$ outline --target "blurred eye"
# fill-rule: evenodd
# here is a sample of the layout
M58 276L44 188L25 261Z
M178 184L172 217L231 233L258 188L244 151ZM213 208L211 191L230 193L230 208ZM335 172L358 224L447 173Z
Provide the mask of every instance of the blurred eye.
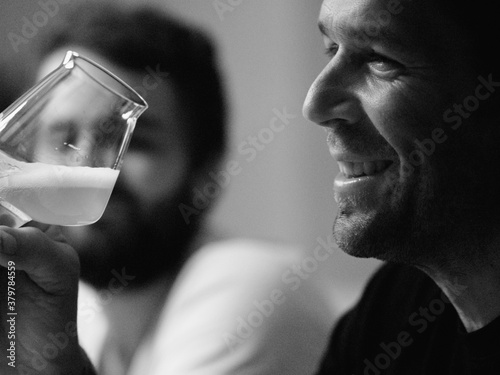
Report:
M141 121L140 126L141 127L137 126L131 139L129 147L129 151L147 152L151 152L154 147L154 142L151 140L153 139L145 129L147 129L148 123L144 121Z

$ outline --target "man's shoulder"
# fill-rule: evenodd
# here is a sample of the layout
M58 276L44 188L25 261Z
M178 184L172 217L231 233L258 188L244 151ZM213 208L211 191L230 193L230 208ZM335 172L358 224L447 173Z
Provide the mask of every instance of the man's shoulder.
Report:
M243 281L247 279L252 283L269 282L282 274L286 269L301 260L305 253L300 248L286 244L266 240L243 238L232 238L207 243L197 249L186 264L180 277L193 273L198 274L207 270L212 270L205 280L215 277L233 277ZM212 272L216 269L218 270L217 275Z
M335 313L324 288L305 280L294 290L282 279L292 267L303 259L305 253L299 248L278 242L240 238L205 243L197 249L182 270L171 291L156 330L153 347L153 361L174 373L186 368L219 373L244 373L250 365L255 367L259 373L277 373L298 374L311 373L316 367L327 344L329 333L334 321ZM169 357L170 363L161 362Z
M321 374L336 371L340 373L352 373L361 366L361 374L364 358L371 358L377 355L381 350L380 344L400 339L402 334L413 332L415 323L411 320L420 310L421 306L425 306L434 298L440 296L440 290L426 274L412 266L384 263L370 278L360 299L356 305L343 315L336 325L324 360Z

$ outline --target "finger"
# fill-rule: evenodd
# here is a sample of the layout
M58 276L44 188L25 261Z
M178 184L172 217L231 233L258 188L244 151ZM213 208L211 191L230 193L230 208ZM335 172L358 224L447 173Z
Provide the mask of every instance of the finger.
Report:
M64 294L73 293L78 283L79 271L79 261L75 250L65 243L57 239L62 239L62 235L56 227L46 228L47 234L34 227L25 227L18 229L6 227L0 227L0 264L6 268L9 261L15 262L16 270L25 271L32 281L48 293L55 294Z
M23 226L24 228L31 227L40 229L40 230L54 240L58 242L67 243L66 237L64 235L60 226L51 225L37 222L33 221L31 221Z

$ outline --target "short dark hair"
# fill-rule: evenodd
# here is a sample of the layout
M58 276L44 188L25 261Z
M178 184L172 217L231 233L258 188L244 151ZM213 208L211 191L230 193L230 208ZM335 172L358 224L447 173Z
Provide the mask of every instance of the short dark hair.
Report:
M127 7L106 3L89 1L72 8L58 18L58 22L45 32L38 49L39 60L58 49L71 45L86 47L125 68L144 72L147 67L169 73L168 78L175 86L190 120L184 125L190 144L189 154L193 169L211 167L221 159L226 150L226 105L222 78L219 71L213 44L205 33L172 17L162 10L148 6Z

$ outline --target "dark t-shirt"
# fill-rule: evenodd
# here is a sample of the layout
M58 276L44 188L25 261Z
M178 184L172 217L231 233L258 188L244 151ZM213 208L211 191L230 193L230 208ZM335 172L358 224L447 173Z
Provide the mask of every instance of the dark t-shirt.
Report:
M425 374L453 375L472 374L500 374L500 316L478 331L467 334L455 310L448 299L428 276L417 269L408 266L385 264L371 279L358 304L340 319L334 331L318 375L364 375L395 374L402 375ZM454 296L459 296L467 287L456 283L451 285Z

